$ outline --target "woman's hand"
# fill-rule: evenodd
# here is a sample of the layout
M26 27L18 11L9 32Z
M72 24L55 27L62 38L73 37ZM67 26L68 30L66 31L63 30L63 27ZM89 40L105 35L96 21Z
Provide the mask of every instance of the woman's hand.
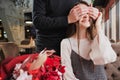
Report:
M52 55L55 51L56 50L49 50L43 49L45 50L41 51L36 60L33 61L29 69L29 70L33 70L38 69L42 66L47 59L47 55L48 56Z
M95 24L96 28L97 28L97 32L100 32L102 28L102 12L99 12L99 14Z
M42 54L47 54L47 56L49 56L53 54L54 52L55 54L55 50L51 49L53 50L47 50Z

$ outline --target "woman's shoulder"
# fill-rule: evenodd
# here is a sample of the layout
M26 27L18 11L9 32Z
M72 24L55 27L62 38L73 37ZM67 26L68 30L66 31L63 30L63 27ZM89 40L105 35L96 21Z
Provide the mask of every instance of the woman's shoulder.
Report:
M69 38L64 38L61 42L61 47L64 51L64 49L71 50L71 44Z
M61 42L61 44L68 44L69 43L69 39L71 38L64 38Z
M63 41L67 41L71 38L65 38L63 39L61 40Z
M69 38L66 38L62 39L61 43L62 42L68 42Z

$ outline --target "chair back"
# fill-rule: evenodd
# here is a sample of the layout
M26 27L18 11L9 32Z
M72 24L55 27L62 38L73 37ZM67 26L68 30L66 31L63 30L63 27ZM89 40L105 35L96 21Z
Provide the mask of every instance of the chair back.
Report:
M19 50L18 45L13 42L2 42L4 43L0 43L0 46L2 53L0 53L4 55L4 58L11 57L15 57L19 55Z

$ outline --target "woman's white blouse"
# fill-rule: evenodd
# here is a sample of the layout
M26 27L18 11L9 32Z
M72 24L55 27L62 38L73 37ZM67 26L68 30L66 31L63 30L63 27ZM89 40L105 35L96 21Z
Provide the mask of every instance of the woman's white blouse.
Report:
M93 41L90 42L88 39L81 39L80 42L80 46L79 48L80 54L77 55L79 55L84 58L84 59L89 60L91 59L95 65L101 65L106 64L112 61L113 63L116 59L116 54L112 48L110 43L108 39L104 34L102 31L97 35L96 36ZM71 54L71 50L74 50L77 54L78 52L77 40L73 38L65 38L67 39L63 39L61 43L61 61L63 66L65 66L65 69L66 71L64 75L65 80L78 80L73 73L72 67L71 64L70 56ZM110 58L108 55L110 54L111 57ZM109 57L105 57L107 56L108 56ZM70 39L70 43L69 41ZM104 57L103 55L104 53Z

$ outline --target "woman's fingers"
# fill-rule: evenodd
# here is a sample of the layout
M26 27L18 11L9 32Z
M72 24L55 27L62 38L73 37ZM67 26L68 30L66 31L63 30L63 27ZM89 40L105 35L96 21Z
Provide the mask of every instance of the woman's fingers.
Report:
M102 25L101 21L102 23L102 12L100 12L95 24L96 27L98 32L101 31L102 27L101 29L102 26L101 23Z
M101 24L102 20L102 12L99 12L98 19L97 17L96 24Z
M46 56L49 56L56 52L55 50L47 50L44 52L48 55Z

